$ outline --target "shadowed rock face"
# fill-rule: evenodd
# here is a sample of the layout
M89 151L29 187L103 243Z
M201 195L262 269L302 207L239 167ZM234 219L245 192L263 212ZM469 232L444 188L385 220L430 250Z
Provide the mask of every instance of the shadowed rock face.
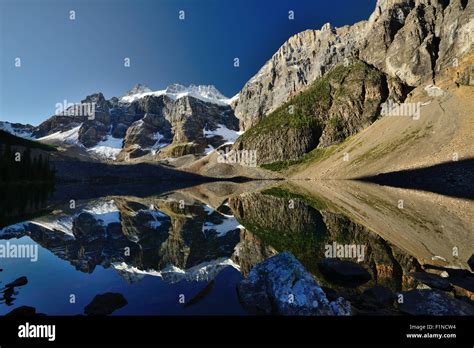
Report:
M233 148L240 151L256 151L256 162L258 165L277 161L297 158L317 147L322 132L320 128L305 127L296 129L274 129L272 133L263 135L257 132L252 136L247 136L244 138L239 138Z

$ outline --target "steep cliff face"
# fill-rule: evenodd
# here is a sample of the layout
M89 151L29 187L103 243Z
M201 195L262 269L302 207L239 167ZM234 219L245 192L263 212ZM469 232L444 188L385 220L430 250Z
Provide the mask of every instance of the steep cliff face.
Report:
M209 145L216 147L228 141L214 131L221 129L236 133L238 129L238 121L229 106L210 103L188 96L173 100L165 95L160 96L147 96L132 103L138 114L146 114L143 118L133 123L127 130L124 141L124 149L121 154L139 151L156 151L171 144L170 148L165 152L166 156L177 157L191 153L200 153Z
M441 0L437 1L425 0L378 0L375 10L369 20L336 29L327 24L320 30L309 30L298 34L290 38L243 88L235 105L235 111L243 130L247 130L291 98L296 93L304 89L336 65L352 57L356 57L374 66L392 78L398 77L403 84L414 87L426 81L436 78L437 73L467 53L472 49L472 33L474 29L474 3L464 0Z
M446 1L442 0L435 1L419 0L399 0L393 1L379 0L374 11L367 24L366 34L359 47L360 58L384 71L391 76L397 76L405 83L410 86L416 86L423 82L435 78L437 73L448 66L453 66L453 59L459 59L471 49L474 24L474 7L471 1L459 0Z
M345 64L341 64L332 69L328 74L314 82L310 87L284 104L259 122L240 137L235 144L235 148L241 150L257 150L257 163L261 164L297 158L317 147L325 147L341 141L358 132L373 122L379 116L381 104L389 98L396 101L403 98L403 88L397 79L388 78L385 74L361 61L356 60Z
M361 37L365 24L362 22L349 27L335 28L328 23L320 30L307 30L291 37L258 72L253 78L248 81L241 91L234 107L236 115L240 120L240 130L247 130L268 114L273 111L297 93L330 70L333 66L344 61L344 58L352 58L355 44Z

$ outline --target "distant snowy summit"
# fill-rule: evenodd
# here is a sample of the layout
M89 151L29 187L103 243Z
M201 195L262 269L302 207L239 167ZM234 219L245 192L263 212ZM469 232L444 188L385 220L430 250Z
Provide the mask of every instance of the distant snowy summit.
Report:
M122 97L107 99L99 92L88 96L79 103L64 108L66 112L54 114L36 127L0 121L0 128L19 136L31 138L47 144L64 146L74 157L79 150L82 159L86 158L109 161L127 161L141 157L155 161L164 159L168 160L187 155L204 156L225 144L231 144L239 137L239 121L235 116L230 104L234 100L226 97L213 86L172 84L163 90L155 91L143 84L137 84ZM92 116L82 111L92 104L94 110Z
M30 125L25 125L17 123L13 123L5 121L0 121L0 130L2 130L14 135L28 139L32 139L33 137L32 132L33 134L34 128L34 127Z
M122 97L122 98L135 95L153 92L147 85L143 84L137 84Z
M143 84L137 84L119 100L124 103L130 103L147 96L158 96L165 95L171 99L176 100L183 97L189 96L203 101L220 105L228 105L232 102L232 98L228 98L221 93L214 85L199 85L197 86L192 84L186 87L186 86L179 84L173 84L162 90L153 91L147 86Z

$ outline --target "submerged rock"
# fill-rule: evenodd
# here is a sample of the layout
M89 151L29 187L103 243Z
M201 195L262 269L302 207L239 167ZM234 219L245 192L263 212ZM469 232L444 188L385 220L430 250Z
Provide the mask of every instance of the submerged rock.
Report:
M392 306L396 298L396 297L392 290L384 286L377 285L364 291L363 295L366 300L375 304L383 306Z
M127 301L122 294L116 293L104 293L106 294L96 295L90 304L85 307L84 311L86 315L110 315L116 310L123 307L129 303Z
M10 288L22 286L26 285L28 282L27 277L23 276L19 278L18 278L12 282L5 285L6 288Z
M451 289L452 287L449 281L449 280L435 274L429 273L418 272L414 272L409 275L418 281L429 286L429 287L447 291Z
M270 258L254 267L250 272L249 276L238 285L239 298L244 307L250 312L255 314L298 315L351 315L351 304L342 297L330 303L324 292L315 279L307 272L299 261L291 253L285 252Z
M21 306L19 307L14 309L5 315L6 316L32 316L36 315L36 310L34 307L28 306Z
M467 298L472 301L474 301L474 276L470 275L471 276L449 278L450 283L453 287L454 289L454 293L458 296L463 296Z
M403 298L403 303L400 304L400 311L407 314L414 315L429 315L436 316L455 315L453 316L462 315L474 315L474 306L470 305L470 304L452 297L441 291L428 289L418 289L405 292L402 292Z
M365 268L358 264L354 262L348 261L344 261L337 259L326 258L319 261L318 264L319 268L323 274L328 280L341 284L349 286L357 286L365 283L371 279L371 275Z

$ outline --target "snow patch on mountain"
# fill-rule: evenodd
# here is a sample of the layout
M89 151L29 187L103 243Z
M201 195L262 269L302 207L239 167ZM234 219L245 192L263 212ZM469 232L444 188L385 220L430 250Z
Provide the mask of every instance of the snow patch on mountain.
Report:
M216 224L209 222L205 222L202 228L202 232L205 234L209 232L215 231L216 232L218 237L220 237L224 236L229 232L238 229L239 223L233 216L232 217L224 218L222 222L220 224Z
M148 226L153 229L157 229L162 225L162 221L159 220L163 220L168 218L168 216L167 215L159 211L153 209L150 209L146 210L139 210L146 213L150 215L150 216L154 219L148 222Z
M0 129L5 131L13 135L24 138L29 139L34 139L32 132L26 129L22 129L22 128L16 125L9 122L0 121Z
M233 144L242 133L238 131L229 129L225 125L219 124L221 125L218 125L217 129L212 131L210 130L203 129L204 134L206 138L216 136L221 136L224 140L225 144Z
M154 145L150 148L146 150L150 150L152 155L157 155L155 154L159 151L158 150L169 145L171 144L168 142L162 142L162 140L166 137L159 132L157 132L152 135L152 139L156 141Z
M114 138L110 133L107 137L96 145L86 150L95 154L99 157L105 159L112 160L116 160L117 156L121 151L123 147L123 143L124 139L122 138Z
M60 131L37 139L38 141L51 142L60 142L66 144L79 144L79 140L78 139L79 135L79 131L82 125L82 124L66 131Z
M212 130L206 130L204 127L203 132L205 137L207 138L211 138L215 136L219 136L223 138L224 143L221 145L232 144L233 144L242 133L238 131L229 129L225 125L219 124L216 130L210 131ZM208 145L206 149L205 150L205 154L208 154L214 151L214 147L212 145Z

